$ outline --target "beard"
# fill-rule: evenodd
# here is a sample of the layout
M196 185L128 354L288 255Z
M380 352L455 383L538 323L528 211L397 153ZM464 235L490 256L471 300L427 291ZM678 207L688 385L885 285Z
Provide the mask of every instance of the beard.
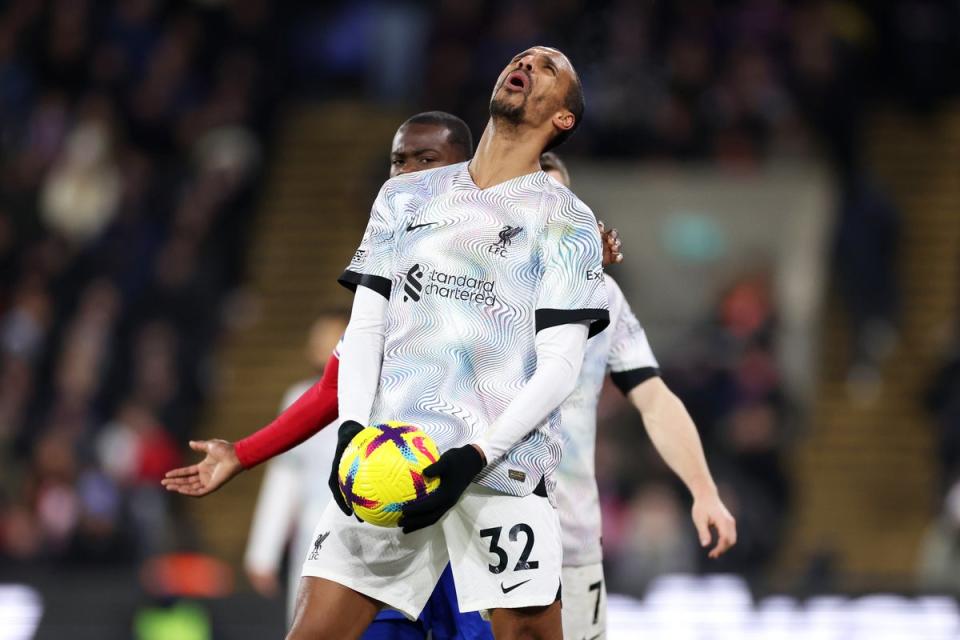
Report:
M515 126L523 123L526 113L526 105L527 101L525 95L522 102L518 105L510 105L506 101L494 96L491 100L489 107L489 114L495 120L499 120Z

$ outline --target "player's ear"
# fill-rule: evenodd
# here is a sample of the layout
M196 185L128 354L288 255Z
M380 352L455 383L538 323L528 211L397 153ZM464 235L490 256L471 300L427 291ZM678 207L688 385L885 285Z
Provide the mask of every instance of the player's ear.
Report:
M554 114L552 120L552 124L561 131L567 131L573 128L575 124L575 117L572 112L566 109L562 109Z

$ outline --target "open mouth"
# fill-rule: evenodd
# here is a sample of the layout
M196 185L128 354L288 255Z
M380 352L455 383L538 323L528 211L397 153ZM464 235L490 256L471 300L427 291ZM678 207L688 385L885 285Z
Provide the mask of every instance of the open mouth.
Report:
M504 85L508 90L516 92L526 92L531 82L527 74L519 70L517 70L510 73L505 80Z

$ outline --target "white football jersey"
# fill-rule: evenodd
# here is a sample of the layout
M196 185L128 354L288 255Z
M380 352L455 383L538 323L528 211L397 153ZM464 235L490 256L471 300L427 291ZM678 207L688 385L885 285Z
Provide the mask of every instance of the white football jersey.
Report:
M377 197L363 240L339 282L353 289L362 284L388 297L381 378L371 413L371 422L398 420L417 425L433 437L441 451L475 442L500 415L533 374L536 366L535 337L538 330L572 322L591 321L591 336L608 325L607 299L602 278L601 243L594 214L570 191L541 172L521 176L484 190L477 188L464 162L451 166L399 176L386 182ZM531 492L543 481L549 492L554 470L560 458L559 411L555 412L479 475L475 482L504 493L522 496Z
M563 538L564 566L583 566L601 562L601 514L595 471L595 450L598 401L606 374L610 373L615 384L625 393L644 381L659 374L658 364L642 327L632 311L617 283L605 274L611 328L589 341L576 389L561 406L563 449L563 456L557 471L557 495Z

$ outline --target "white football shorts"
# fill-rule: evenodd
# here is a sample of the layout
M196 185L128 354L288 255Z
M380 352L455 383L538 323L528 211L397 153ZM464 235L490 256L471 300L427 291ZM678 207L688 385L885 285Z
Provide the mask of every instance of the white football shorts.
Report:
M560 590L562 547L558 513L546 497L533 493L523 497L506 495L472 483L458 503L435 525L406 535L398 528L386 528L360 522L353 516L347 516L331 501L317 525L301 575L329 579L375 599L413 619L420 614L447 564L451 565L461 612L549 605L556 601Z
M562 614L563 634L564 640L600 640L606 637L606 589L602 563L575 567L562 567Z

